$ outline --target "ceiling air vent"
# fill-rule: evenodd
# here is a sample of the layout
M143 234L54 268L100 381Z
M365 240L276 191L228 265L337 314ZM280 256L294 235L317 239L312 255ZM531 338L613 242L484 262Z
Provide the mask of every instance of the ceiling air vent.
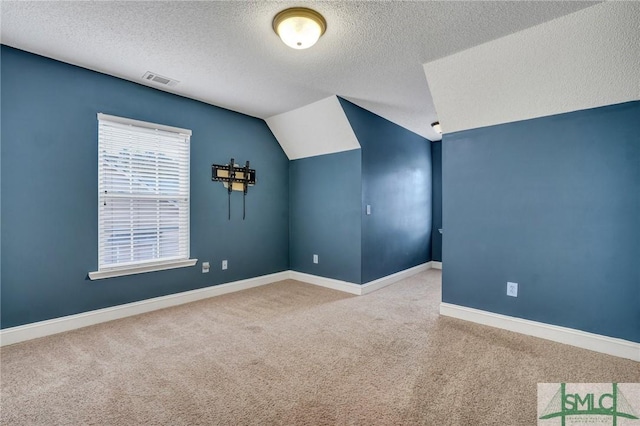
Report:
M144 81L149 81L160 85L172 87L176 86L179 82L179 81L171 79L167 77L162 76L152 72L146 72L143 76Z

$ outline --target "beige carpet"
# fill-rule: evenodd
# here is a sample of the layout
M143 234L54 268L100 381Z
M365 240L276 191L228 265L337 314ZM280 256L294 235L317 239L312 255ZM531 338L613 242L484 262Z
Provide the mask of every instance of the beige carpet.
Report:
M357 297L291 280L2 348L1 353L1 425L217 425L334 425L387 425L410 424L441 425L536 425L536 386L538 382L640 382L640 363L439 316L440 271L430 270L368 295Z

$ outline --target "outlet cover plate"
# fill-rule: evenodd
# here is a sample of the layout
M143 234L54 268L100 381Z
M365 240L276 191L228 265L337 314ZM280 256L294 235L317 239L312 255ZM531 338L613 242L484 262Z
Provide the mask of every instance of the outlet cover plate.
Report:
M511 282L507 282L507 294L508 296L517 297L518 295L518 283Z
M222 263L222 270L226 270L228 268L228 264L227 260L223 260Z

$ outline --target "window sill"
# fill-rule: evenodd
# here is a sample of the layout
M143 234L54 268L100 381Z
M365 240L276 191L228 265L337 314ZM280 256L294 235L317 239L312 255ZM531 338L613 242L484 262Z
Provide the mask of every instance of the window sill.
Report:
M137 274L171 269L194 266L197 263L198 259L188 259L186 260L173 261L149 265L139 266L123 269L119 269L104 271L99 271L89 272L88 276L91 280L95 280Z

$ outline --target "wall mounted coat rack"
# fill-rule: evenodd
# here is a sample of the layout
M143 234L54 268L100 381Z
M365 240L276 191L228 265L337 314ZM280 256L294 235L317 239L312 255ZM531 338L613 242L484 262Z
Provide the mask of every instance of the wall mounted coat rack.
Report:
M227 165L212 164L212 181L221 181L228 192L228 219L231 220L231 204L230 199L232 191L243 191L243 220L245 219L246 213L246 195L248 191L248 187L256 184L256 171L249 168L250 162L246 161L244 168L235 163L232 157L230 161Z

